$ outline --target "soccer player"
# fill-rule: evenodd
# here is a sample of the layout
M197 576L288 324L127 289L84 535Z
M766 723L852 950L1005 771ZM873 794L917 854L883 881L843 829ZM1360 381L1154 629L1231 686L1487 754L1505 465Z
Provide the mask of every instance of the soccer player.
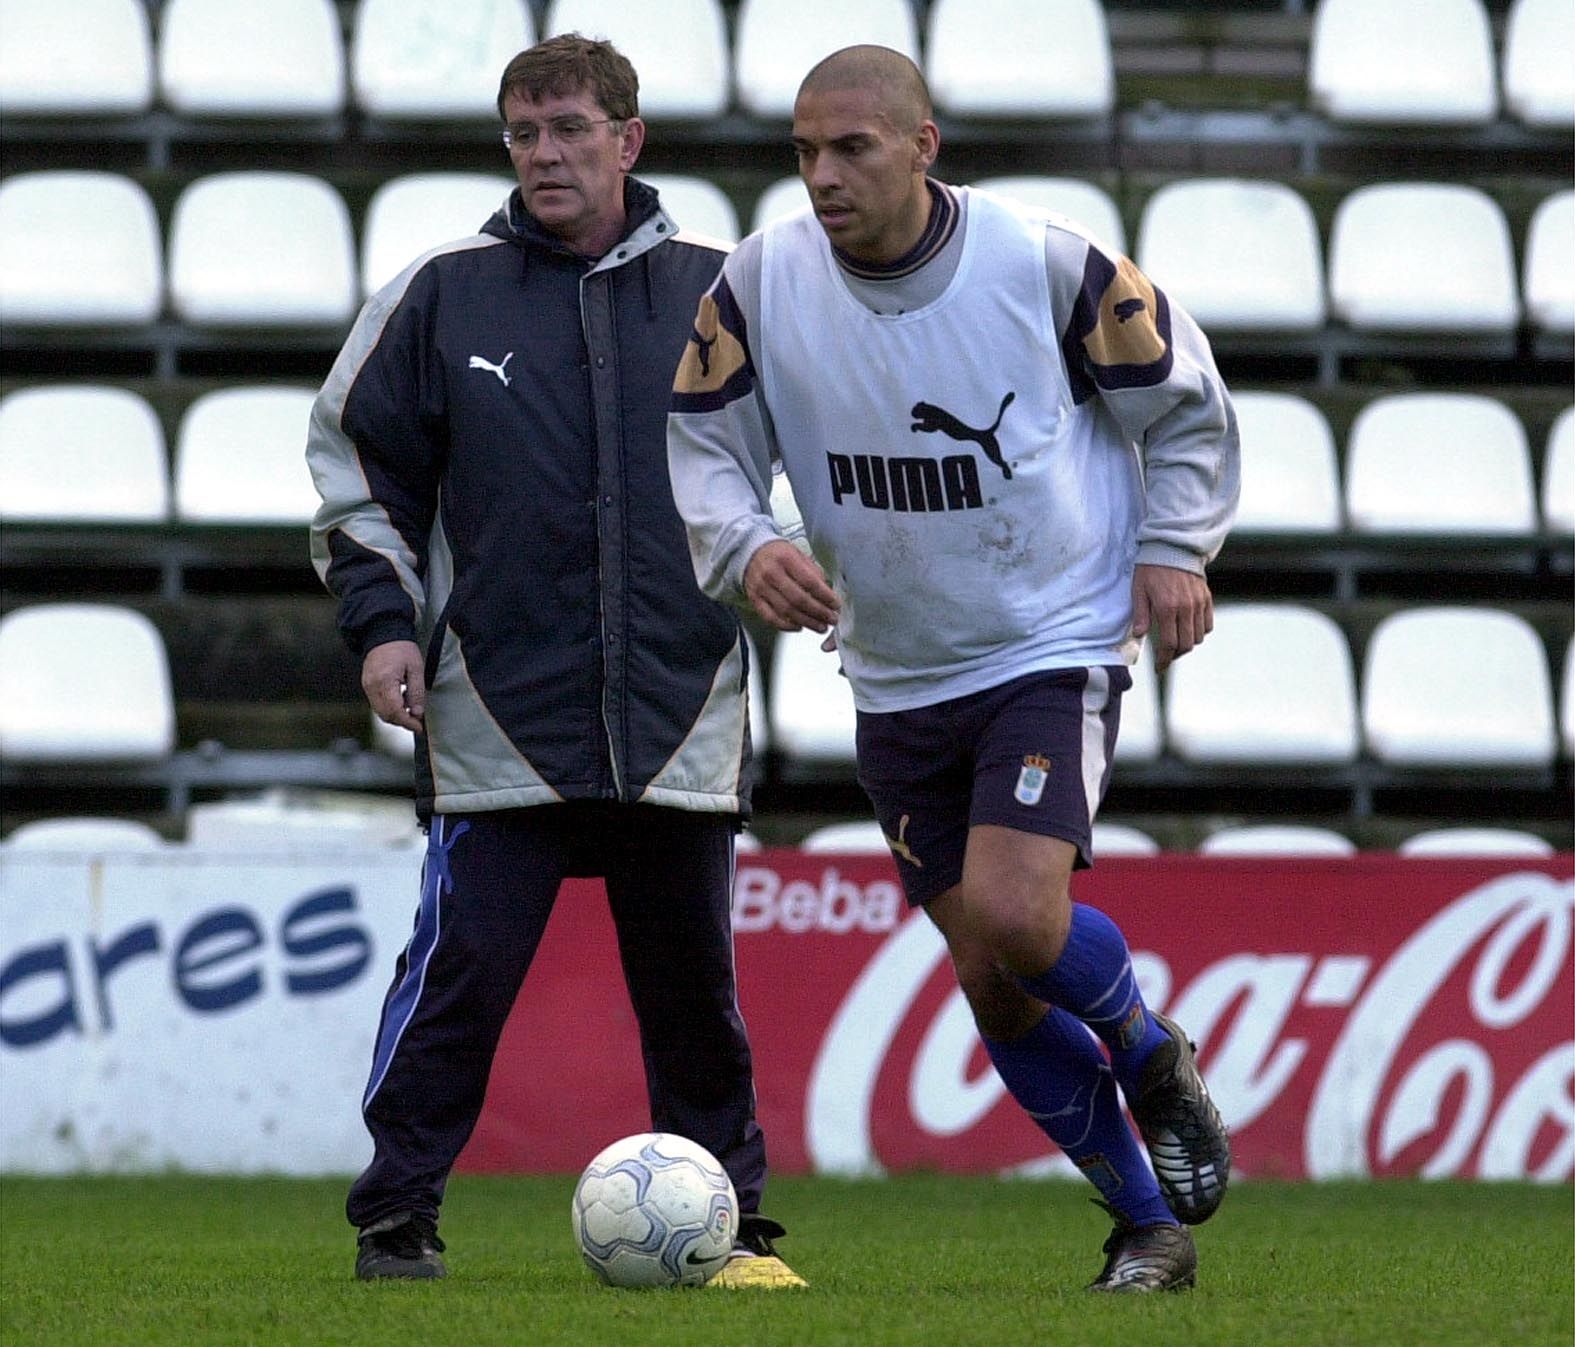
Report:
M904 55L865 45L834 53L809 72L797 95L791 136L812 207L745 239L703 300L677 377L668 437L672 482L701 588L718 599L747 602L776 629L831 631L858 710L858 773L891 845L908 898L938 925L994 1066L1016 1100L1094 1185L1116 1223L1095 1288L1116 1292L1191 1286L1197 1257L1189 1229L1216 1211L1229 1180L1229 1141L1181 1028L1143 1004L1121 930L1101 912L1070 899L1070 874L1089 863L1091 821L1106 784L1128 664L1147 635L1161 669L1203 640L1213 621L1205 568L1226 535L1239 489L1234 415L1203 335L1128 259L1108 253L1072 222L930 177L940 142L923 77ZM767 507L776 459L789 477L812 556L784 539ZM1148 1160L1120 1110L1123 1095L1147 1144Z
M479 1116L495 1047L565 877L604 877L640 1035L653 1129L686 1135L718 1157L734 1181L742 1214L736 1255L712 1282L724 1287L803 1285L772 1249L782 1227L759 1213L767 1160L755 1108L750 1048L737 1007L730 918L734 834L749 809L745 647L736 616L698 592L668 488L664 431L671 381L698 299L719 272L723 247L681 234L650 188L629 175L644 143L634 68L609 44L565 34L518 54L503 71L498 104L518 188L478 233L416 261L367 303L315 404L307 452L323 503L313 526L313 560L339 603L339 628L362 662L362 686L379 717L417 733L417 806L430 827L419 909L385 1003L363 1108L375 1154L350 1191L346 1213L359 1232L356 1274L363 1279L443 1277L438 1216L447 1176Z

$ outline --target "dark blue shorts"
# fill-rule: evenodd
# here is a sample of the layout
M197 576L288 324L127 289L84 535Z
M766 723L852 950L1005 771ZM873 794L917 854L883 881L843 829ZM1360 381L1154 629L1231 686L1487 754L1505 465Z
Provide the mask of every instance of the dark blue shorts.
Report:
M1077 847L1079 868L1089 865L1092 820L1107 785L1119 721L1120 697L1132 684L1125 666L1065 669L1029 674L985 691L915 709L889 713L857 713L858 776L890 844L909 904L921 905L960 883L969 827L982 823L1066 839Z

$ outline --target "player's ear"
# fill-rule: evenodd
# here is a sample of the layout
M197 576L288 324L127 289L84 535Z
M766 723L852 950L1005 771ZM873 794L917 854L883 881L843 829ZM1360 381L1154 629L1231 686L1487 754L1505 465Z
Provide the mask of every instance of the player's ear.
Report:
M913 168L915 172L927 173L938 157L939 145L939 131L937 126L932 120L924 120L920 125L913 136Z

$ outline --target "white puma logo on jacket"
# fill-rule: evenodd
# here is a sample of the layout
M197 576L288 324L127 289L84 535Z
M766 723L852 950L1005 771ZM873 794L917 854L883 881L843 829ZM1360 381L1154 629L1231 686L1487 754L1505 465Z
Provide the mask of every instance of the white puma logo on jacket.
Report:
M468 364L470 369L483 369L494 373L505 387L509 386L511 381L504 368L514 353L511 351L505 355L501 363L495 364L478 355L470 355Z

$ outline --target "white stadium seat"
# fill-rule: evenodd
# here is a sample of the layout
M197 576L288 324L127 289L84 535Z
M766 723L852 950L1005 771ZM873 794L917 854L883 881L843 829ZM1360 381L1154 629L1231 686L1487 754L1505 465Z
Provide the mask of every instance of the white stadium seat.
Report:
M850 687L841 672L838 654L819 649L824 636L806 629L794 632L777 632L773 643L771 672L768 681L770 696L770 734L773 747L792 762L845 765L854 763L856 717Z
M1161 849L1158 842L1147 833L1135 827L1118 823L1107 823L1096 820L1091 828L1091 850L1094 859L1122 856L1145 856L1158 854Z
M1575 637L1572 637L1565 651L1559 698L1559 729L1561 746L1566 757L1575 757Z
M1383 618L1375 629L1367 646L1362 689L1362 718L1369 749L1383 764L1412 767L1542 767L1554 760L1555 744L1552 689L1546 652L1538 635L1522 617L1505 610L1452 606L1406 609Z
M630 60L639 76L639 106L642 117L649 119L692 119L714 117L726 110L730 95L729 51L725 19L719 0L664 0L659 4L630 3L626 0L550 0L542 36L576 31L588 37L607 38Z
M1575 335L1575 189L1568 189L1545 198L1536 209L1528 226L1523 273L1523 296L1527 320L1543 331Z
M1538 857L1553 855L1556 849L1543 837L1523 830L1479 827L1451 827L1418 832L1403 840L1396 849L1399 854L1410 856L1505 856Z
M1569 128L1575 125L1575 7L1566 0L1514 0L1506 22L1502 68L1503 96L1508 112L1526 125L1541 128Z
M1346 451L1346 509L1351 528L1368 532L1530 534L1537 530L1536 500L1526 433L1518 417L1502 401L1481 395L1458 393L1415 393L1379 397L1362 408L1351 425Z
M351 82L355 103L366 112L394 119L499 119L496 101L500 75L513 56L536 42L535 20L526 0L359 0L355 11L351 58Z
M153 51L146 0L75 0L69 5L56 0L0 0L0 115L107 116L143 113L151 107L154 83Z
M1211 833L1197 846L1200 854L1214 856L1274 856L1341 857L1354 855L1357 849L1354 843L1342 833L1323 827L1286 824L1264 824L1221 828Z
M830 53L851 45L868 43L890 47L919 62L920 54L916 22L910 0L741 0L737 15L734 47L736 84L741 108L756 116L789 119L800 82L813 66Z
M192 804L186 811L186 842L195 849L233 853L276 854L414 847L423 842L415 814L409 803L385 797L338 792L317 796L274 790L253 798L236 798Z
M170 292L174 312L189 323L217 326L316 326L345 324L353 315L358 294L353 238L348 208L336 190L322 179L299 172L241 171L209 175L188 185L175 202L170 232Z
M266 3L217 3L213 0L165 0L160 14L159 81L163 101L175 111L193 116L278 117L329 116L343 110L346 90L345 57L340 20L333 0L270 0Z
M17 763L155 761L170 755L175 743L175 714L168 661L161 635L145 616L129 608L109 604L61 603L24 606L0 616L0 756Z
M162 307L163 267L158 218L148 192L132 179L113 173L88 170L46 170L14 174L0 183L0 318L8 325L140 325L156 319Z
M1152 643L1145 640L1136 663L1129 667L1133 686L1121 697L1119 730L1114 755L1115 763L1152 762L1159 758L1163 749L1163 727L1159 696L1159 680L1155 672Z
M1511 239L1503 211L1493 199L1475 187L1441 183L1383 183L1358 188L1342 199L1334 215L1329 244L1330 307L1333 315L1357 329L1481 332L1509 332L1518 324L1520 310Z
M54 385L19 389L0 399L0 521L161 523L169 517L170 498L168 458L163 428L151 405L139 395L122 388L91 385Z
M749 729L752 749L757 758L770 748L769 715L764 666L754 641L746 632L744 637L749 665L747 689Z
M1498 104L1493 40L1488 15L1480 0L1319 0L1309 40L1309 89L1313 105L1334 121L1367 123L1482 124L1494 119Z
M1083 179L1035 175L1011 175L977 179L974 186L1037 207L1064 215L1082 227L1109 252L1123 255L1127 251L1124 225L1117 205L1104 189Z
M658 190L663 208L674 218L680 230L733 244L741 237L737 212L730 199L722 189L709 179L694 175L651 173L639 175L642 181Z
M315 392L306 388L261 386L220 389L201 395L188 407L178 430L174 460L175 517L187 523L307 525L320 503L303 451Z
M1104 9L1099 0L1039 0L1026 6L1019 0L934 0L929 9L925 48L927 80L938 109L955 116L1064 118L1101 116L1113 109L1115 98L1113 63Z
M431 172L406 175L383 183L369 200L362 237L360 281L363 296L369 296L398 275L406 266L434 247L477 233L494 212L504 205L516 181L504 175L456 172Z
M1174 753L1194 763L1348 763L1355 759L1358 748L1355 679L1347 638L1330 617L1295 604L1239 603L1218 605L1213 632L1196 649L1169 667L1165 692L1166 739Z
M1141 269L1205 329L1313 330L1323 325L1326 312L1321 242L1311 207L1295 189L1280 182L1201 178L1171 183L1160 188L1146 203L1139 227L1136 261Z
M4 844L8 848L32 851L65 853L142 851L157 850L166 846L163 837L150 825L129 819L82 816L44 819L21 825L5 837Z
M1549 435L1544 455L1542 474L1541 508L1544 525L1549 530L1564 533L1575 533L1575 405L1564 410L1557 419Z
M1294 394L1245 390L1233 394L1241 441L1241 493L1233 531L1239 533L1269 532L1332 533L1342 527L1342 493L1335 440L1327 418L1316 405Z
M374 748L396 759L410 761L414 760L415 736L413 732L384 721L374 713L369 713L372 743Z
M809 199L803 180L796 175L775 180L766 187L757 199L752 213L750 231L755 232L778 220L810 206Z
M889 846L878 822L872 819L865 821L851 821L821 826L810 831L799 843L799 849L805 853L889 854Z

